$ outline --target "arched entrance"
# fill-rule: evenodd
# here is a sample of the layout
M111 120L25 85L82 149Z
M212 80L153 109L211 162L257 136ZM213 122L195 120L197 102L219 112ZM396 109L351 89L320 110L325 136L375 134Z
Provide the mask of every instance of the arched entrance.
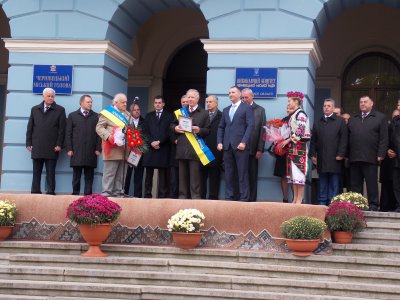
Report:
M164 90L163 85L164 81L168 84L178 78L180 69L167 71L168 65L174 66L176 61L173 56L178 54L177 59L183 55L180 50L189 49L193 56L191 61L200 61L196 56L201 55L200 59L202 66L196 69L201 71L207 67L207 59L203 59L205 54L200 52L200 39L208 38L208 31L207 22L199 8L192 0L184 0L180 1L152 1L147 3L144 9L140 1L125 1L114 15L112 22L117 22L116 26L123 29L132 39L128 42L126 38L120 41L120 47L126 47L135 60L134 65L129 69L128 92L128 97L131 101L135 96L139 96L142 107L142 113L152 110L152 99L157 95L167 92L165 98L168 109L174 109L175 95L171 93L171 85ZM127 13L131 16L131 21L135 21L135 25L131 22L123 22L118 18ZM201 79L204 90L205 88L206 74L202 72ZM115 32L109 29L109 37L118 38ZM185 93L180 89L177 94ZM191 48L190 43L197 46Z
M166 71L165 77L163 81L163 94L167 102L166 109L173 111L181 107L180 98L189 88L194 88L200 91L200 105L205 105L207 66L207 54L203 48L203 44L198 40L187 45L178 51L178 52L172 59Z
M354 6L342 1L331 0L326 4L325 11L330 17L320 36L319 43L323 59L321 65L317 70L316 82L315 117L319 117L322 113L322 103L324 98L332 97L350 113L357 110L357 103L361 94L369 94L377 100L376 108L387 113L395 108L394 103L394 98L398 97L398 84L395 78L399 72L400 54L400 37L394 20L400 19L400 9L394 8L400 1L394 1L390 4L381 4L377 1L369 1L368 5L354 0ZM362 84L359 80L363 77Z

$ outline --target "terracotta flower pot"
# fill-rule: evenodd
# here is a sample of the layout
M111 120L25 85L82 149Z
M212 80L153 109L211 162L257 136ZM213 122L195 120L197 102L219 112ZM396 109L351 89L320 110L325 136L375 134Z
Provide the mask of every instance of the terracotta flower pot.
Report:
M104 257L109 256L101 250L100 246L108 237L110 233L112 228L112 224L99 224L95 225L85 224L80 224L79 226L80 232L84 240L88 243L89 247L87 251L80 256L89 257Z
M300 256L308 256L312 255L314 250L318 247L319 243L319 239L311 240L302 240L290 239L286 239L286 242L289 250L291 250L293 255Z
M337 243L344 244L348 244L352 242L352 232L338 231L334 231L333 234L334 242Z
M0 226L0 241L6 240L11 233L12 233L14 226Z
M174 241L176 246L180 248L187 249L194 249L200 242L203 235L203 233L188 233L176 232L172 232L173 241Z

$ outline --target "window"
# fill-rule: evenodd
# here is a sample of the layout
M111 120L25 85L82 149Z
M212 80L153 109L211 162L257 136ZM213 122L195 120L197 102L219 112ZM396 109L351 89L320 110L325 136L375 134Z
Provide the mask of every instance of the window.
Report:
M389 119L393 110L396 109L397 101L400 97L400 71L398 63L391 57L385 54L379 53L369 53L358 57L350 63L345 72L343 77L342 94L342 106L345 112L352 114L359 111L359 100L361 96L368 95L374 100L374 108L379 111L386 114Z

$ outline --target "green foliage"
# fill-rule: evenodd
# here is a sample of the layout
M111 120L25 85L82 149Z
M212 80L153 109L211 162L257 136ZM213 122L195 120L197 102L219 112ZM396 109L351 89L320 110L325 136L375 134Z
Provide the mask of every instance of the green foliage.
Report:
M282 235L286 238L291 239L303 239L307 240L318 239L322 236L326 228L326 224L322 220L306 216L298 216L286 221L282 223L281 228Z

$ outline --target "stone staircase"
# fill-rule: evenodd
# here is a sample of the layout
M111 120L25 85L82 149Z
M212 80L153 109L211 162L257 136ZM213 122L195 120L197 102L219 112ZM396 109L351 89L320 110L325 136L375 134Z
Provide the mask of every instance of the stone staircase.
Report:
M333 256L320 255L301 258L288 254L269 253L261 251L203 249L185 250L172 247L106 244L102 247L110 256L106 258L83 258L78 255L86 248L86 244L72 243L10 241L0 242L0 299L175 299L370 299L400 299L400 214L366 212L368 228L355 236L353 243L348 245L333 244Z

